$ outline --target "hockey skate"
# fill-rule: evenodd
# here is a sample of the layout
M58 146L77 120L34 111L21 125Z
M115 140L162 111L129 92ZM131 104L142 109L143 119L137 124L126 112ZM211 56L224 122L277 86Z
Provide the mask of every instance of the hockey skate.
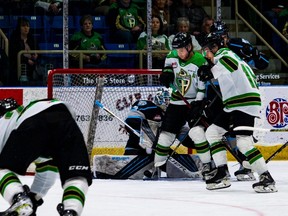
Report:
M13 199L12 205L5 211L4 212L0 212L0 216L30 216L34 214L33 211L33 205L31 200L28 195L29 190L28 186L23 186L24 192L19 193L14 196Z
M224 166L219 166L219 167L213 170L209 173L208 174L213 177L209 178L211 179L206 180L206 189L209 190L214 190L226 188L231 186L230 179L229 181L229 176L226 174L228 173L227 166L223 165Z
M242 165L235 173L234 171L234 174L238 181L255 181L256 179L251 169L244 168Z
M268 171L265 172L259 176L259 182L253 184L253 189L258 193L271 193L276 192L278 191L275 186L275 182L274 180Z
M64 206L62 203L58 204L57 209L57 210L60 215L61 216L78 216L78 214L73 210L64 210Z
M203 180L207 180L211 178L212 176L213 178L213 172L211 172L212 170L212 166L211 162L207 163L204 163L201 171L202 178Z
M35 198L35 194L31 192L29 192L28 195L31 201L32 201L33 207L33 214L32 212L31 216L36 216L36 212L38 207L42 205L44 201L42 200L44 199L36 200ZM25 188L25 186L27 187L29 186L24 185Z

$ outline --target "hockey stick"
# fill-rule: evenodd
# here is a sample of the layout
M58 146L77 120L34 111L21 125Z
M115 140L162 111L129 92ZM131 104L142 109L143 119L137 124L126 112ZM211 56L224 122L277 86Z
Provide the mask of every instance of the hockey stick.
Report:
M183 140L187 137L189 132L187 132L187 133L184 137L182 141L180 141L174 149L172 153L170 154L166 160L160 162L156 162L154 165L155 167L159 167L165 164L169 159L170 158L176 153L176 151L182 143ZM179 94L181 98L185 103L188 107L190 110L191 106L191 105L187 100L180 92L175 85L171 84L170 85L170 86L173 90ZM197 120L192 127L196 126L199 122L200 120L204 126L205 124L205 127L209 126L207 122L200 116ZM211 107L212 104L216 101L217 97L217 96L213 98L213 99L207 107Z
M173 153L169 154L166 160L154 163L155 168L156 167L159 167L167 163L167 162L170 158L171 157L175 154L177 149L178 149L182 142L179 142L172 152ZM187 100L181 93L176 86L171 83L170 82L170 86L176 94L177 92L180 97L185 103L188 108L191 109L191 105L190 104ZM184 136L183 141L188 135L188 131L187 134ZM199 119L200 121L200 118Z
M278 149L268 158L265 160L266 165L269 161L270 161L277 155L285 148L288 146L288 142L287 142L284 144ZM249 162L248 161L244 161L247 163L244 164L243 162L243 167L247 169L252 169L252 168Z
M288 146L288 142L287 142L284 144L271 155L271 156L264 161L267 163L271 160L285 148Z
M288 132L288 128L275 129L259 128L247 126L240 126L236 127L232 130L237 131L243 130L254 131L270 132Z
M118 120L128 128L137 136L141 138L142 138L142 135L139 133L124 121L113 113L113 112L103 105L100 101L96 100L95 102L95 106L96 105L104 110L112 116L116 118Z

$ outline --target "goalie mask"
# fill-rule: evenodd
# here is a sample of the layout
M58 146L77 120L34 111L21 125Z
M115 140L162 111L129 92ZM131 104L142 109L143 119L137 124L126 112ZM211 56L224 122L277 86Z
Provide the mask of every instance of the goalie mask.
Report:
M14 98L6 98L1 100L0 101L0 117L1 117L7 112L15 109L19 107L20 106Z
M161 88L163 89L158 89L154 98L154 103L159 106L167 106L169 104L170 98L170 94L168 90L169 89L167 89Z

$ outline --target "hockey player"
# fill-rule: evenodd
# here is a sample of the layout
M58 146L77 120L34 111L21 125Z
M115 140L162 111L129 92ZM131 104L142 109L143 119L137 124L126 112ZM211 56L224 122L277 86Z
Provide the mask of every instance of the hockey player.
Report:
M80 216L83 209L85 201L85 195L92 182L92 177L89 159L84 139L82 134L74 118L74 113L66 103L56 100L39 100L30 102L26 107L18 105L14 99L5 99L0 101L0 116L4 115L0 119L0 186L2 196L12 205L6 211L1 213L0 215L36 215L36 208L43 203L42 198L53 184L55 180L55 169L58 168L63 189L62 203L58 205L57 209L61 216ZM26 185L24 188L16 174L22 175L25 174L28 167L34 160L39 164L36 173L30 192Z
M170 94L168 89L161 88L157 91L153 101L145 100L138 100L133 104L125 122L143 136L141 139L131 131L128 127L120 126L121 131L130 135L125 148L125 155L138 155L133 161L133 165L129 164L129 172L131 175L136 171L145 167L149 161L149 163L154 161L154 152L161 128L162 121L165 115L165 111L170 101ZM172 156L169 161L175 166L174 171L171 165L166 174L168 178L173 177L181 178L187 175L192 178L199 178L198 167L201 167L201 163L198 158L187 155L175 154L171 148L169 152ZM176 142L181 142L182 145L190 148L194 147L193 143L187 134L189 130L189 126L184 125L176 136L177 140ZM153 169L144 171L144 179L158 179L158 176ZM114 176L110 176L110 178L114 178L118 176L122 173L122 169Z
M192 107L203 100L205 92L205 86L204 82L200 81L197 75L198 68L206 62L205 58L200 53L194 52L190 34L188 33L179 33L175 35L172 44L173 50L168 54L165 60L165 66L160 77L160 82L165 86L174 88L174 89L171 95L170 102L166 110L165 117L162 122L161 131L156 148L154 163L156 165L166 160L171 146L176 136L180 131L183 126L187 123L190 106Z
M154 98L154 102L147 100L137 100L132 106L125 121L126 123L134 129L140 134L142 130L146 130L141 134L150 134L150 138L146 136L145 142L149 142L151 143L142 144L139 137L133 133L127 128L122 128L129 133L129 138L125 147L124 155L142 155L151 154L151 149L154 144L150 142L153 142L158 135L159 128L163 119L164 113L165 108L169 102L169 94L168 90L161 89L161 90L157 92Z
M226 167L227 163L226 150L223 146L221 140L224 134L229 131L231 123L233 127L240 126L254 126L254 119L259 116L259 112L261 104L261 100L259 91L253 71L246 62L240 59L234 52L229 49L224 47L224 42L222 37L218 34L214 33L210 33L207 37L203 47L206 53L206 58L211 60L210 65L201 66L198 71L198 75L203 82L214 78L218 80L223 102L224 108L222 112L218 114L212 125L208 127L205 134L210 146L212 156L217 168L216 171L212 171L214 175L211 179L206 180L207 190L212 190L230 187L231 184L226 175ZM253 139L251 131L240 131L236 133L237 148L246 156L253 170L259 174L259 182L253 184L253 188L256 192L263 193L277 192L274 180L270 174L264 159L259 150L254 147Z
M211 33L215 33L222 37L223 38L224 46L227 47L235 53L242 59L253 69L262 70L268 67L269 63L269 58L263 53L258 50L258 48L251 45L250 42L245 39L241 38L233 38L229 37L228 30L228 28L224 22L220 21L217 21L211 26L210 31Z

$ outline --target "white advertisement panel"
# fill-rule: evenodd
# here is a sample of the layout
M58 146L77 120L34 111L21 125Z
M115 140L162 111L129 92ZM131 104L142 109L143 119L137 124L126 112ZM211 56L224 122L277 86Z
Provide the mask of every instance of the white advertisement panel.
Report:
M273 129L288 128L288 88L284 86L283 87L279 86L269 86L265 87L260 87L261 96L262 102L261 114L261 118L256 120L255 128L264 128ZM256 139L258 139L258 143L262 145L269 145L282 144L288 141L288 132L263 132L255 131L254 134Z

